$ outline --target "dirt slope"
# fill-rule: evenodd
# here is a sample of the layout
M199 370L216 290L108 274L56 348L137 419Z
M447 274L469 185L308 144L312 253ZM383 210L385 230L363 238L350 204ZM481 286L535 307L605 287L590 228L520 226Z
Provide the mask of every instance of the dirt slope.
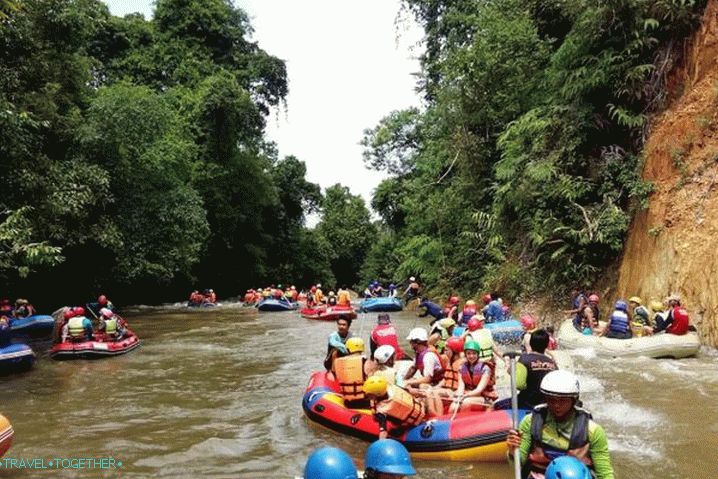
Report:
M625 247L617 285L617 296L629 297L635 294L646 300L652 298L661 299L673 291L680 294L701 334L704 343L718 346L718 0L710 0L700 28L688 44L684 64L671 75L672 102L666 111L653 119L650 134L644 150L645 157L644 178L654 183L655 190L650 199L650 208L635 217Z

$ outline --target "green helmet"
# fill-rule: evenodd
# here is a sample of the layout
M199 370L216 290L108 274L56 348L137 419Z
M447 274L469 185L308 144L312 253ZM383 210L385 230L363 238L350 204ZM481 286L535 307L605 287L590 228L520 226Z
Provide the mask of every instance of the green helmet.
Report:
M476 341L472 340L470 340L465 342L464 347L464 351L471 350L472 350L478 353L481 349L479 345Z

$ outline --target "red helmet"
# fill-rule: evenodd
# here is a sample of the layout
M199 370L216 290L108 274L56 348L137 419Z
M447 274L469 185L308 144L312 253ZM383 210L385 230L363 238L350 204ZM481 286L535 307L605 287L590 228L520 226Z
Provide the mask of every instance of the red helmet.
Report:
M484 304L488 304L490 303L492 299L490 294L485 294L482 298Z
M683 320L688 321L689 317L687 312L685 308L681 306L677 306L673 308L673 312L672 313L674 320Z
M459 297L457 296L451 296L449 299L449 304L454 305L458 305L460 301Z
M475 331L479 329L482 329L483 325L483 322L479 318L478 316L474 316L468 321L467 326L470 332L471 331Z
M591 294L588 299L589 299L589 302L598 303L599 301L599 296L596 294Z
M456 336L452 336L446 341L445 346L450 349L457 354L463 352L464 348L464 339Z
M83 316L85 313L85 309L82 307L74 307L73 310L74 316Z
M521 316L520 321L525 330L530 330L535 328L536 326L536 321L534 317L528 314L526 315Z
M68 308L63 315L64 320L68 320L75 316L75 312L74 312L73 308Z
M502 311L505 315L506 314L510 311L510 307L508 305L504 305L503 307L502 305Z
M310 290L312 293L316 292L317 288L316 286L312 286Z
M98 302L100 305L104 305L107 304L107 297L104 295L100 295L98 298Z

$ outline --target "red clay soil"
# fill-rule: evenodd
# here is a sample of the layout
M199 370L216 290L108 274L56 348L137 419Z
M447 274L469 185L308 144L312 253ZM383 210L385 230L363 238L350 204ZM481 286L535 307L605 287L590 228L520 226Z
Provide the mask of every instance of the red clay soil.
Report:
M634 218L621 262L617 287L618 296L626 297L637 295L646 300L661 299L671 293L679 293L691 314L692 322L699 328L703 342L718 347L718 0L710 0L700 27L687 46L684 64L671 74L672 100L668 108L652 120L651 131L644 149L645 161L643 177L655 184L649 207Z

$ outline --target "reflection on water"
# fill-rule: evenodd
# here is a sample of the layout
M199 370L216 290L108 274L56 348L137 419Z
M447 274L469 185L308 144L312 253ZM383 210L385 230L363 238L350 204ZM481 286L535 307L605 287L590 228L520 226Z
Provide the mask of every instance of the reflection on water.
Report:
M26 374L0 379L0 411L12 421L16 431L15 443L7 456L19 458L88 457L114 457L124 463L120 471L26 470L3 471L3 477L19 478L80 477L111 477L134 478L158 477L265 478L292 477L301 472L306 457L316 447L330 444L346 449L360 465L367 443L320 428L304 419L300 401L310 373L320 367L326 350L326 338L335 328L334 323L300 319L297 312L263 313L230 302L216 309L187 310L178 305L162 308L136 307L126 316L144 343L141 348L127 355L103 360L55 362L46 357L47 344L41 344L36 369ZM676 361L643 359L611 360L598 358L590 351L576 351L572 360L581 380L585 405L606 429L618 478L718 478L715 452L718 448L718 376L715 351L705 350L699 358ZM420 477L505 479L513 476L507 464L484 464L417 462ZM405 312L391 315L402 337L415 325L428 324ZM360 315L351 328L367 340L376 315Z

